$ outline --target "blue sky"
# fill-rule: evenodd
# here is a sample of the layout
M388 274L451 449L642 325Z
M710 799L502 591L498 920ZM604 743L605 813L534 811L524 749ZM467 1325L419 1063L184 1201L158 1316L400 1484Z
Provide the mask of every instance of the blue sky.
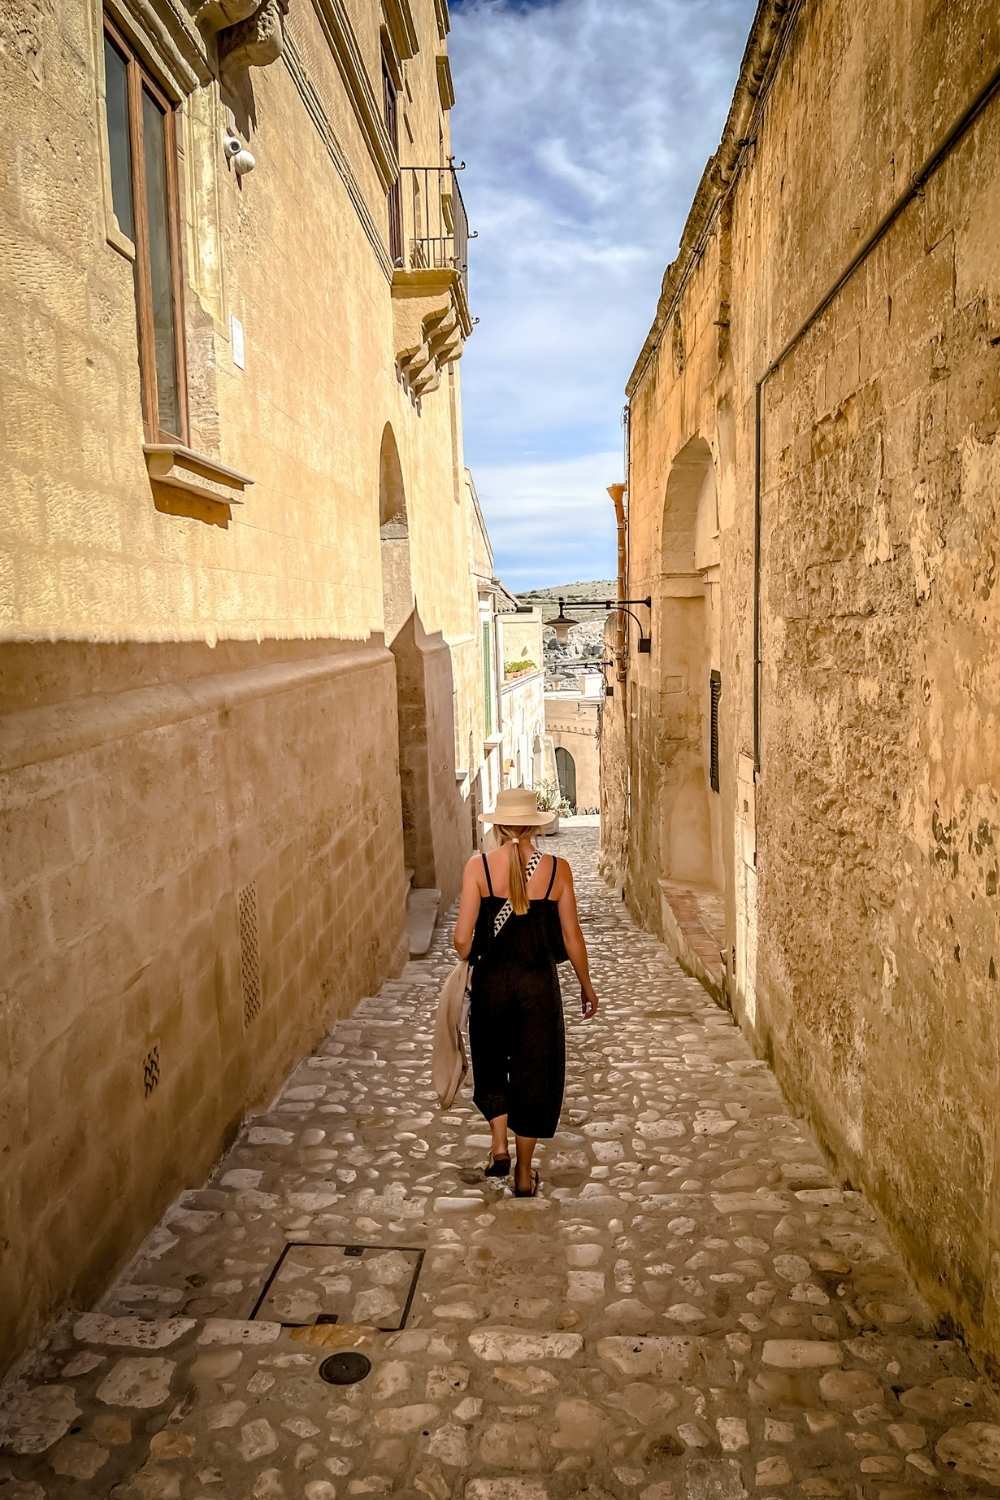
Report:
M721 136L756 0L451 0L452 28L449 44L458 102L452 118L454 150L469 165L461 181L472 227L480 232L470 252L471 300L480 321L462 359L466 459L476 478L496 551L498 572L513 589L614 575L614 517L605 486L623 476L621 416L624 386L652 320L663 271L674 256L695 187Z

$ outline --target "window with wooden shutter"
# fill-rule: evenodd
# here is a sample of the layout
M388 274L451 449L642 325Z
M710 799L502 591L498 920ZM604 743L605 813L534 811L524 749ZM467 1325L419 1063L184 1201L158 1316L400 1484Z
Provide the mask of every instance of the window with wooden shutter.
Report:
M713 669L710 674L710 729L709 764L711 789L717 794L720 790L719 763L719 706L721 695L721 674Z
M148 441L188 441L187 385L183 327L180 221L177 173L176 106L149 73L121 32L105 19L105 58L108 142L113 208L119 227L135 247L134 272L144 423Z
M385 126L398 164L399 152L398 91L388 59L383 48L382 61L383 108ZM403 264L403 247L402 209L400 183L398 177L391 186L387 196L390 259L396 267Z

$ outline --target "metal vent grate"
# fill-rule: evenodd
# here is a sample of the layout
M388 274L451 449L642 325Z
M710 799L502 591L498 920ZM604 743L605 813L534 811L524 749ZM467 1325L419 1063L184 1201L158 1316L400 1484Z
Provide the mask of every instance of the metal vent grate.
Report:
M250 1319L277 1322L288 1328L321 1324L373 1325L385 1332L397 1332L406 1327L425 1253L417 1247L356 1245L290 1241L285 1244L249 1315Z
M258 931L258 914L256 884L251 882L238 891L238 913L240 944L240 972L245 1026L249 1026L260 1013L262 1001Z
M143 1059L143 1083L144 1095L147 1099L156 1089L160 1080L160 1058L159 1043L152 1047Z
M710 674L710 787L717 794L720 790L719 763L719 706L721 695L721 674L713 669Z

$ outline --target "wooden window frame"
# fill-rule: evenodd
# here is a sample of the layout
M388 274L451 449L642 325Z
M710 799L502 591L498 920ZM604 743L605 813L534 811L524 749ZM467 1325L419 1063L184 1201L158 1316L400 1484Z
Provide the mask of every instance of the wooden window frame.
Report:
M168 93L147 67L133 44L105 12L103 31L125 62L128 112L128 135L135 242L134 276L144 431L148 443L178 442L186 446L189 442L189 409L184 312L177 127L179 101ZM170 268L174 337L174 360L180 432L172 432L159 424L149 227L146 203L146 178L143 145L142 97L144 88L163 113L167 210L167 231Z
M383 39L380 50L383 100L383 118L392 147L398 175L387 192L387 203L389 238L389 254L395 268L405 264L405 251L401 181L399 173L399 86L393 72L390 54Z

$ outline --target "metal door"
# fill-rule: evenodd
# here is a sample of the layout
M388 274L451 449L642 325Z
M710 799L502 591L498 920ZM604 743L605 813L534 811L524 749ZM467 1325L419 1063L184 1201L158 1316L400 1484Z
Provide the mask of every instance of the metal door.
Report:
M576 805L576 771L574 758L564 747L558 746L555 752L558 780L561 793L575 811Z

